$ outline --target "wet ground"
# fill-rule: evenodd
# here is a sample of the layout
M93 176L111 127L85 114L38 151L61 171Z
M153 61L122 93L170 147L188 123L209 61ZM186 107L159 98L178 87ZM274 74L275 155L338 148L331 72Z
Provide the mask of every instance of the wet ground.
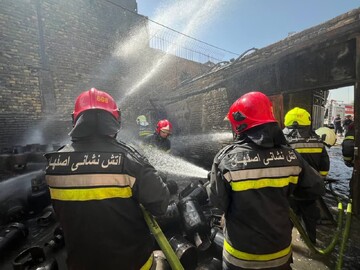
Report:
M327 255L319 254L311 251L305 243L297 229L294 227L292 236L293 240L294 262L292 266L294 270L315 270L336 269L340 259L339 252L341 245L343 229L341 231L340 236L333 251ZM341 146L341 137L337 145L327 149L330 157L331 165L328 178L336 180L332 185L334 191L343 197L348 197L349 193L349 183L352 173L352 168L346 167L342 159ZM360 220L358 216L351 215L351 225L348 239L345 246L344 253L342 257L342 269L347 270L351 270L360 269ZM338 203L333 195L328 193L324 196L324 200L334 219L334 224L325 224L330 222L323 222L323 225L318 225L318 238L316 248L322 250L329 246L336 231L336 223L338 215ZM347 200L342 199L344 210L342 228L345 226ZM178 182L180 190L183 189L189 181L180 179Z
M299 270L320 269L337 269L336 265L339 259L339 254L341 237L333 252L326 256L312 253L310 251L301 239L300 235L296 229L294 229L293 234L294 258L294 262L293 269ZM331 167L328 177L339 181L333 184L334 190L343 196L348 196L349 192L349 183L352 173L352 169L345 166L342 159L341 149L341 145L336 145L328 150L331 162ZM359 217L352 215L351 226L349 236L344 253L342 269L346 269L351 270L360 269L360 221ZM327 247L331 240L336 230L336 226L328 225L318 225L318 245L321 249ZM335 219L337 218L337 203L333 196L327 193L325 200L331 211ZM346 208L346 202L344 199L344 211ZM343 226L345 222L345 215L344 213L343 222Z
M340 258L339 253L341 245L343 230L341 230L340 236L333 251L327 255L319 254L311 251L309 247L306 245L297 229L293 228L293 242L294 262L292 266L294 270L313 270L338 269L351 270L360 269L360 218L352 215L349 237L346 243L342 260L342 268L336 268ZM332 186L334 191L343 197L348 197L349 193L349 183L352 173L352 168L346 167L342 159L341 146L341 137L337 145L327 149L330 157L331 165L328 178L338 180ZM333 217L334 223L326 222L322 225L317 225L318 236L316 248L322 250L328 247L336 231L336 223L338 215L338 203L334 196L328 193L324 196L324 200ZM177 179L180 191L189 183L188 179ZM344 209L344 213L342 219L342 229L345 225L347 200L342 199Z
M294 259L293 270L335 269L339 259L340 242L342 238L338 241L333 252L328 255L322 255L311 252L304 242L297 229L293 229L293 243ZM343 196L349 195L349 180L351 176L352 170L343 164L340 145L337 145L328 150L331 161L331 167L329 177L338 181L332 185L334 190ZM342 269L360 269L360 221L358 217L352 215L352 220L349 238L346 245L343 260ZM318 225L318 238L317 247L322 249L328 246L336 230L336 225ZM335 220L337 217L337 203L333 195L327 194L324 199ZM185 175L175 179L178 185L178 190L181 191L192 181L197 182L198 178L190 178ZM187 171L191 174L195 174L204 175L204 169L194 168ZM65 269L64 260L65 257L64 252L60 252L60 270ZM0 269L12 269L11 264L5 262L0 260ZM51 236L52 232L49 228L46 234L47 238ZM344 200L344 207L346 210L346 203ZM180 160L175 160L178 165ZM45 242L45 237L40 241ZM345 220L345 215L344 213L343 224ZM30 242L29 244L35 244L35 242ZM184 166L189 165L184 162ZM174 195L174 199L178 196Z

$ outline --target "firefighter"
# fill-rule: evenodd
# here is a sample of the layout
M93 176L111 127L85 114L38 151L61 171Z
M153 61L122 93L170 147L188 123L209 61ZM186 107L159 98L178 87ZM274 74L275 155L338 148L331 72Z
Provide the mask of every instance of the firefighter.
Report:
M349 126L352 122L353 124L352 116L350 115L346 115L345 118L342 123L343 125L343 131L345 135L348 131Z
M330 165L330 160L324 143L321 139L311 128L311 117L309 113L303 108L296 107L291 110L285 115L284 123L285 127L283 130L283 132L287 140L291 147L298 151L309 164L314 168L323 176L327 176L329 171Z
M343 159L347 167L352 167L354 166L354 159L355 133L355 129L354 122L353 122L348 126L348 130L342 143L342 151Z
M232 127L234 138L234 142L220 150L214 159L211 172L209 194L211 203L223 210L225 218L223 260L223 269L291 269L292 257L291 241L292 229L292 223L289 217L289 203L288 198L291 193L305 199L315 199L326 191L320 175L294 150L286 145L286 140L273 114L271 103L267 96L260 92L251 92L242 96L232 104L227 115Z
M330 127L321 127L316 130L315 131L315 132L321 139L325 145L329 148L335 145L337 140L336 134L335 134L334 130L329 128Z
M311 128L311 117L308 111L302 108L296 107L286 113L284 121L285 128L282 130L285 136L289 145L294 149L317 171L324 177L326 177L329 171L330 165L330 160L324 143L321 139ZM301 217L304 222L306 230L310 240L314 243L316 243L316 226L321 217L320 210L317 205L316 200L298 200L295 198L291 198L292 209ZM325 205L321 203L320 205Z
M105 92L93 88L82 93L77 97L73 114L73 128L70 133L72 143L64 146L55 152L45 154L48 161L46 172L46 178L50 191L52 202L59 222L62 227L66 244L68 269L151 269L154 261L153 256L153 239L142 214L141 205L154 215L161 215L165 213L169 199L169 191L153 166L135 150L124 143L117 141L116 137L120 127L120 112L113 98Z
M158 121L155 132L149 136L145 137L144 142L146 145L153 146L161 150L168 152L170 152L171 148L171 142L168 137L172 134L172 125L169 120L165 119L162 120Z
M333 121L335 132L335 134L340 134L341 137L343 132L342 125L342 121L340 115L341 114L337 114Z
M147 136L151 134L152 134L152 132L149 127L149 124L145 115L140 115L136 118L136 122L137 124L139 129L138 136L140 140L142 140Z

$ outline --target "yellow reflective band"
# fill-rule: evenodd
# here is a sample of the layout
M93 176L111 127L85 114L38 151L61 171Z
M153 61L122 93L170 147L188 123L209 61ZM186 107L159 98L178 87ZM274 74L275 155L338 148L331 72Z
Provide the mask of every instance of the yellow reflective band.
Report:
M319 171L320 175L323 176L327 176L328 175L328 171Z
M275 253L267 254L253 254L247 253L237 250L231 246L230 245L225 238L224 243L224 247L227 252L233 256L238 259L252 261L267 261L277 259L283 257L287 255L291 252L291 245L284 249Z
M347 136L343 139L346 140L354 140L354 136Z
M268 187L282 187L290 185L288 184L290 183L297 184L298 180L298 176L288 176L290 177L282 178L277 178L273 179L269 178L266 178L255 180L240 181L234 182L235 181L230 182L233 191L243 191L251 189L258 189Z
M343 156L343 159L347 161L352 161L353 159L353 157L349 157Z
M322 152L322 148L295 148L295 150L299 153L320 153Z
M154 257L153 256L153 252L147 261L140 269L141 270L147 270L151 269L151 265L152 267Z
M146 136L152 134L152 132L150 131L139 131L139 136Z
M62 189L50 188L50 192L51 198L55 200L68 201L79 201L100 200L114 198L130 198L132 195L132 191L130 187L105 187L103 188L79 189Z

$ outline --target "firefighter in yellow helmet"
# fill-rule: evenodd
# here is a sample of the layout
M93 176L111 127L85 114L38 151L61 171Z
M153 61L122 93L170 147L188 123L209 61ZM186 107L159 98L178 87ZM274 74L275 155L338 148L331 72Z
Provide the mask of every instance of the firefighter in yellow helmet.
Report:
M334 146L337 140L336 134L335 134L334 130L329 128L330 127L321 127L316 130L315 131L315 132L322 140L326 146L330 148L332 146Z
M309 113L304 108L295 107L286 113L284 123L285 127L283 132L289 144L303 156L305 160L323 176L327 176L330 166L330 160L323 141L321 139L311 128L311 117Z
M150 125L145 115L140 115L136 118L136 122L139 129L138 134L139 139L142 140L147 136L151 134L152 134L152 130L150 129Z
M295 107L286 113L284 123L285 127L283 132L290 146L302 155L302 156L309 164L311 166L323 176L325 177L328 173L330 165L330 160L324 143L321 139L311 128L311 117L308 111L299 107ZM320 217L320 211L315 200L297 200L293 200L293 207L303 219L308 234L311 241L314 243L316 242L316 225Z

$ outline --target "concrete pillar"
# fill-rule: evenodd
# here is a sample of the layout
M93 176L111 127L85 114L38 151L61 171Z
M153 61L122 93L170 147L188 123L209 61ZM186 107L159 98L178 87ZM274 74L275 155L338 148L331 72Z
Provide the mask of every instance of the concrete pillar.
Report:
M356 39L356 82L354 88L354 109L355 131L355 144L354 155L355 153L354 160L354 169L350 187L353 195L353 213L359 216L360 212L360 125L359 127L360 119L360 35Z

